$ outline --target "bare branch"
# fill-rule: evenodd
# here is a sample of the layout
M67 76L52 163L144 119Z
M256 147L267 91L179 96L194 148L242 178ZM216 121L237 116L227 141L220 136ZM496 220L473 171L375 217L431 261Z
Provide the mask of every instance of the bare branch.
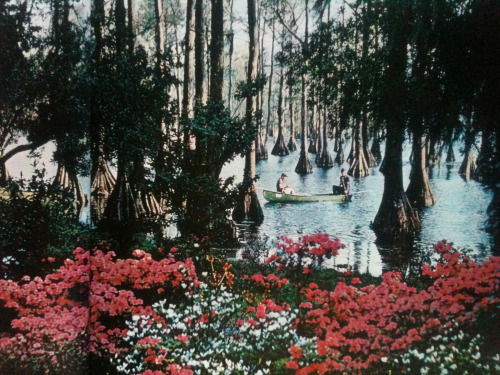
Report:
M275 9L274 11L282 26L286 28L289 33L302 45L304 45L304 41L285 23L280 13Z

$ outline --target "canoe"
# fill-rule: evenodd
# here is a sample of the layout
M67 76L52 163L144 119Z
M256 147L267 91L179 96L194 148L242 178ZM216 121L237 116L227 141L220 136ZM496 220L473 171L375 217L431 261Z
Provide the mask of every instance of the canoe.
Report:
M347 201L345 197L343 194L336 195L332 194L319 194L315 195L297 194L288 194L271 191L263 189L263 195L266 200L270 202L277 203L279 202L284 203L316 202L335 202L339 203ZM350 195L347 200L351 200L350 199Z

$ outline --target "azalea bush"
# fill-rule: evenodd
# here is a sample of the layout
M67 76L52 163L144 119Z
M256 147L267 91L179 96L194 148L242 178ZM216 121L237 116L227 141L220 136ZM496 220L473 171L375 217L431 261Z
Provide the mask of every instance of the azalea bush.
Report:
M386 272L377 284L368 284L363 276L333 269L335 256L344 248L340 240L322 234L302 237L298 242L284 237L268 255L260 271L252 273L250 269L239 271L228 262L207 255L197 270L191 258L176 259L177 248L166 251L159 249L153 256L141 250L135 250L133 259L115 260L113 252L75 250L74 259L66 259L63 266L43 279L25 277L22 281L0 280L0 310L11 326L3 325L0 342L0 373L76 373L83 365L87 353L118 373L150 375L181 374L248 374L399 373L442 373L456 371L497 371L499 355L484 353L483 336L476 333L478 316L492 322L499 306L500 257L478 262L455 251L449 243L441 242L435 245L436 262L422 267L421 284L427 286L420 290L405 283L398 272ZM315 283L315 276L331 274L335 284Z
M67 259L59 270L43 278L26 276L20 281L0 280L0 315L10 317L11 328L0 333L0 373L18 373L23 372L35 374L59 372L73 374L85 367L83 360L90 355L105 357L121 353L121 338L128 335L123 321L126 316L147 315L153 313L152 307L144 302L144 298L151 299L151 294L160 299L168 294L172 298L184 298L187 291L197 285L198 281L192 262L188 260L181 262L174 259L173 253L169 253L164 259L157 261L142 250L134 250L135 259L114 260L114 253L97 250L91 253L80 248L74 251L75 260Z
M396 371L399 369L404 368L408 374L454 374L458 373L469 374L500 374L500 353L489 357L482 355L480 348L484 343L484 338L479 334L472 334L468 331L464 331L457 322L453 322L450 327L445 327L440 334L433 336L430 340L420 342L408 351L392 355L390 359L383 357L379 371Z
M434 246L441 259L435 266L424 265L422 275L433 281L427 290L418 290L401 281L401 274L392 272L384 273L381 285L369 285L361 288L355 287L361 280L353 279L350 285L339 281L334 290L322 290L313 285L304 291L307 299L303 306L309 310L303 317L301 324L304 330L313 332L318 341L314 352L304 352L304 355L288 364L290 368L300 369L299 373L306 374L314 372L341 371L373 371L383 358L406 351L416 343L430 339L454 321L466 325L471 324L477 313L496 305L499 301L500 258L497 257L478 263L453 251L451 244L441 242Z
M225 286L216 291L203 284L193 296L190 304L172 304L164 300L152 306L154 313L161 318L162 323L150 324L152 316L134 316L127 324L128 334L123 340L131 346L124 358L118 357L116 361L119 372L134 374L147 370L156 371L164 370L169 361L186 364L194 373L223 374L262 374L273 373L280 359L283 366L288 356L287 348L293 343L298 341L304 346L309 339L301 338L293 327L296 317L288 305L278 305L269 299L256 306L244 310L240 296L229 291Z

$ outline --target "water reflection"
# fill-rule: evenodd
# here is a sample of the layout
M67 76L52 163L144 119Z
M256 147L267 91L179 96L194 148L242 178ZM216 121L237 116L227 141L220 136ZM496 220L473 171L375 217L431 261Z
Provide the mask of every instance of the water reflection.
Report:
M377 244L375 235L369 227L376 215L383 193L383 175L376 168L372 168L369 176L359 179L351 178L352 201L346 203L320 202L293 204L271 204L266 202L259 191L259 197L264 211L265 219L262 225L258 228L247 225L249 233L240 234L240 238L251 235L255 238L261 238L271 247L282 234L297 239L302 235L320 232L325 232L338 237L346 246L336 261L337 265L342 264L376 275L388 270L394 270L406 267L410 258L430 248L432 244L444 239L454 242L456 247L468 249L476 253L491 248L491 236L484 231L484 223L486 219L486 209L492 198L492 193L474 180L464 181L458 174L459 163L446 165L446 171L436 166L431 174L430 182L437 199L436 205L419 211L423 227L413 243L400 247L384 247ZM333 184L338 184L341 166L336 165L330 169L324 170L315 168L314 173L304 176L297 175L294 171L299 155L297 151L285 157L272 156L269 152L269 159L261 162L257 165L258 187L273 190L281 173L287 173L289 183L297 193L308 193L312 194L329 193ZM224 174L241 176L244 164L242 159L238 159L224 169ZM408 186L410 146L406 146L404 156L404 166L405 186ZM275 142L271 141L268 146L272 147Z

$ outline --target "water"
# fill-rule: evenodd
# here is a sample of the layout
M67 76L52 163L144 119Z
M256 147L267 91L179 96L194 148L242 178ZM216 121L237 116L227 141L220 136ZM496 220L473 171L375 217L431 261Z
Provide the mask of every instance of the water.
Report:
M270 154L274 139L269 140L269 160L259 162L257 166L259 197L265 216L264 222L259 228L247 223L240 225L240 237L243 242L254 238L263 239L270 247L282 235L297 239L302 235L323 232L337 237L346 245L337 260L337 264L345 264L364 272L379 275L385 270L394 268L394 256L399 250L385 248L376 244L376 236L369 226L376 215L383 194L383 175L378 171L378 167L372 168L369 176L359 179L351 179L352 201L347 203L320 202L292 204L272 204L265 201L262 195L262 188L274 190L278 179L283 172L288 175L288 182L294 189L296 193L329 193L333 184L339 184L340 166L336 165L330 169L324 170L315 167L313 154L309 155L314 168L314 173L303 176L297 175L294 171L299 155L298 150L285 157L277 157ZM474 180L466 181L457 174L461 159L451 165L442 164L431 171L430 181L438 202L433 206L420 211L422 228L415 241L415 248L424 249L443 239L453 242L457 248L469 249L476 253L490 250L491 236L484 231L487 207L492 198L492 192ZM27 158L27 153L22 153L9 160L7 167L13 177L20 177L20 171L26 178L33 172L32 161ZM49 178L54 176L57 166L50 161L54 145L48 144L43 150L41 157ZM244 159L238 158L224 168L223 177L234 175L241 181ZM410 163L409 165L410 147L406 145L404 153L404 169L405 187L409 183ZM88 178L80 178L82 186L87 195L90 189L90 182ZM81 219L85 221L88 216L88 207ZM348 144L344 151L347 156L349 149ZM460 155L457 148L456 155Z
M330 193L332 184L338 185L341 166L347 168L347 164L324 170L315 167L315 155L308 154L315 170L312 174L300 176L294 172L299 156L298 151L284 157L278 157L270 154L274 142L271 138L269 144L269 159L257 163L259 197L265 216L263 224L257 228L245 224L240 234L243 240L248 240L252 235L267 241L270 245L282 235L297 239L302 235L320 232L327 233L339 238L347 247L342 251L337 262L347 264L356 269L376 275L394 267L388 254L394 255L394 250L376 245L376 237L370 226L376 215L382 198L384 178L377 167L371 169L369 176L358 179L351 178L352 201L345 203L322 202L291 204L278 204L266 202L262 195L262 188L274 190L278 179L283 172L288 175L288 184L293 187L296 193L307 193L311 194ZM478 254L485 250L489 252L491 239L490 235L484 231L487 207L492 198L492 192L473 180L466 181L457 173L461 160L457 160L453 165L447 165L443 163L432 171L430 181L437 199L436 204L419 212L422 223L422 228L414 244L416 248L426 248L443 239L453 242L457 248L470 250ZM237 159L223 170L225 177L234 174L240 177L244 164L243 159ZM409 163L410 146L406 145L404 153L404 184L408 186L411 167ZM350 149L348 144L344 150L346 157Z

